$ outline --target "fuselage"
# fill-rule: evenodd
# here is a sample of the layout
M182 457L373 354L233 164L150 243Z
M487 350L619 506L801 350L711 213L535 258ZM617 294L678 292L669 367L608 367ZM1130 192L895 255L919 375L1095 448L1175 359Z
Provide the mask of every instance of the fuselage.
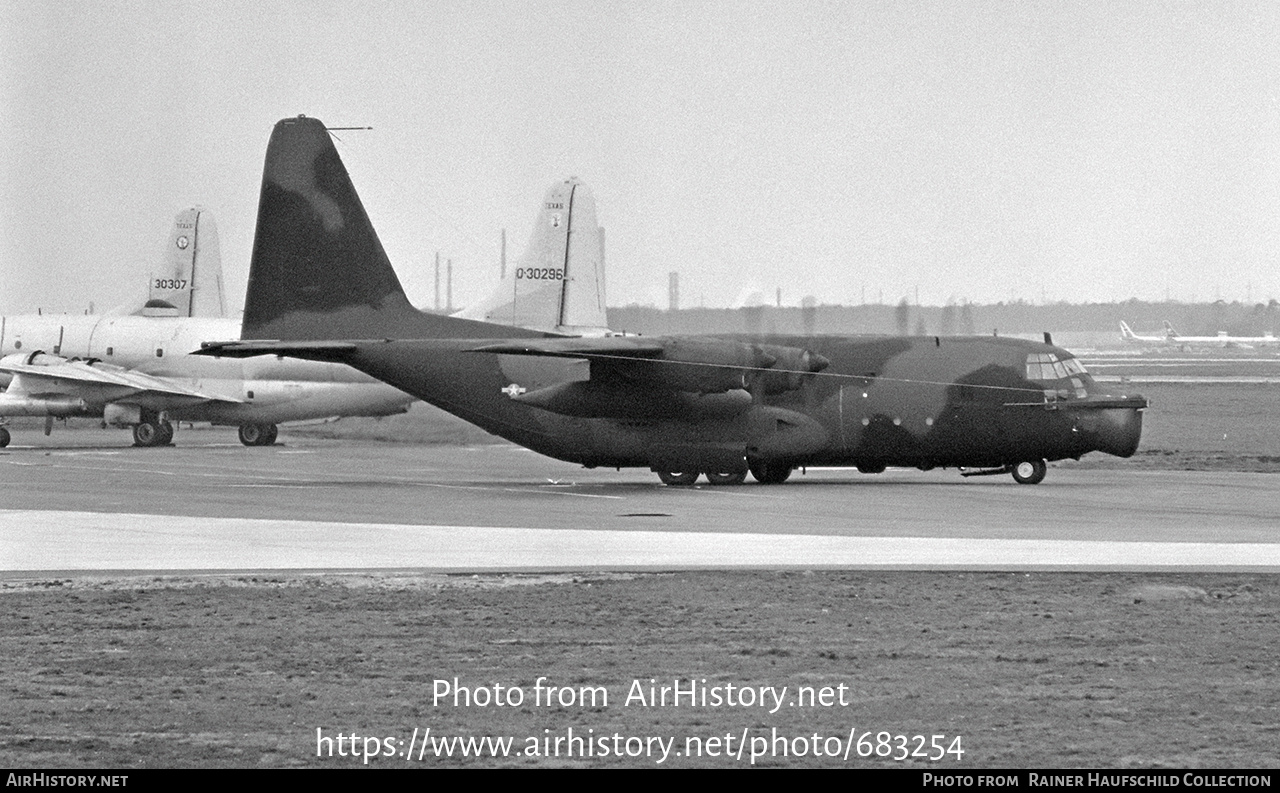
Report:
M380 416L403 412L413 398L347 366L267 356L243 360L210 358L189 355L202 341L238 338L240 331L238 320L213 318L89 315L19 315L0 318L0 356L41 351L70 359L91 359L156 376L170 378L203 392L229 400L170 406L164 411L171 420L211 422L217 424L271 423L346 415ZM102 405L89 401L83 415L101 415Z
M614 384L582 404L547 409L520 402L518 396L565 383L591 381L593 364L585 360L474 352L477 340L445 339L361 342L348 363L507 439L554 458L594 466L648 466L658 470L681 470L679 463L713 471L717 457L773 460L799 465L1000 467L1021 460L1069 458L1098 450L1123 457L1137 450L1144 399L1103 393L1071 353L1047 344L991 337L818 337L746 337L731 340L803 348L831 361L824 371L783 376L774 387L703 394L651 387L642 382Z

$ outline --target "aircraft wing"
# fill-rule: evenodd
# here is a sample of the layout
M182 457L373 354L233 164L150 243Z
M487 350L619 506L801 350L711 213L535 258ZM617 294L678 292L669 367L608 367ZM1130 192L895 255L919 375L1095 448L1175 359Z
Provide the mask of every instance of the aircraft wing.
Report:
M69 382L82 391L81 396L90 396L95 393L111 394L110 399L120 399L121 395L171 398L178 398L185 402L215 402L238 403L244 400L206 392L186 386L172 378L160 377L105 364L73 361L47 356L53 360L42 363L20 363L0 359L0 370L21 377L21 390L30 393L42 393L45 386L51 391L65 392Z
M471 349L470 352L478 352L517 355L580 358L624 358L651 359L663 356L668 347L659 341L635 337L616 336L612 337L582 337L539 339L518 339L482 345Z

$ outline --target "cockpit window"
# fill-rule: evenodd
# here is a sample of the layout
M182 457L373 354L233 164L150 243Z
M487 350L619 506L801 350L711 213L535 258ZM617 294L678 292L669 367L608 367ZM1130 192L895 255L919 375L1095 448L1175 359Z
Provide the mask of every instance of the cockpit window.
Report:
M1055 353L1037 353L1027 355L1026 370L1026 377L1030 380L1047 381L1058 380L1087 374L1084 366L1075 358L1061 358Z
M1026 370L1027 380L1055 382L1070 378L1070 389L1064 385L1046 390L1046 399L1055 398L1068 398L1072 393L1079 398L1084 398L1088 395L1084 384L1088 377L1085 367L1074 357L1060 357L1053 353L1037 353L1027 355Z

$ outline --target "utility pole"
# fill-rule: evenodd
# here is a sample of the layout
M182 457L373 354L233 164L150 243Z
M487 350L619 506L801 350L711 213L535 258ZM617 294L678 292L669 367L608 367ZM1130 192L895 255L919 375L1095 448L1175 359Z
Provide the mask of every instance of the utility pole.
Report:
M452 292L452 274L453 276L452 260L448 258L447 263L446 301L446 313L453 313Z
M440 255L438 250L435 255L434 278L434 303L433 307L436 312L440 312Z

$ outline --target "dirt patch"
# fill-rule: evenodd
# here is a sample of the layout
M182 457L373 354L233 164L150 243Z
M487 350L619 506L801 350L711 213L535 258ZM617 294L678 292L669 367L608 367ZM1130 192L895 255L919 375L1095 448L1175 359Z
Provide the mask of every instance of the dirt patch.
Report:
M1273 767L1280 764L1280 663L1274 653L1280 578L1238 574L1074 574L756 571L562 576L316 575L38 579L6 582L0 590L0 764L23 767L352 766L350 735L377 766L657 766L662 744L647 743L639 756L627 756L629 738L675 741L661 766L748 766L751 748L768 748L755 765L818 766ZM941 760L858 758L857 737L874 750L881 731L897 754L898 738L944 735L943 748L964 749ZM502 744L483 744L480 757L437 757L438 741L469 736L512 739L507 757L492 757ZM734 703L656 701L663 687L737 695ZM439 682L467 689L471 704L432 700ZM522 703L497 706L492 697L518 689ZM851 734L856 742L849 758L825 756L845 747ZM624 757L600 754L603 745L622 748Z

